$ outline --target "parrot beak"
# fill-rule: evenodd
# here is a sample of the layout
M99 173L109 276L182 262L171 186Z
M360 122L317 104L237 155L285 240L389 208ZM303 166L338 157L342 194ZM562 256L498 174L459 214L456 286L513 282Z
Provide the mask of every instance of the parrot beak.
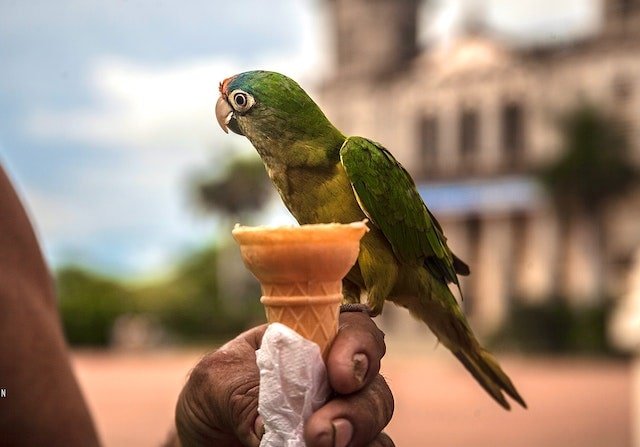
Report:
M226 134L230 130L235 133L239 135L244 135L240 129L234 115L234 111L233 110L227 101L224 96L220 96L216 104L215 110L217 122Z
M224 97L220 96L216 104L215 110L216 116L218 123L224 132L228 134L228 126L233 116L233 110Z

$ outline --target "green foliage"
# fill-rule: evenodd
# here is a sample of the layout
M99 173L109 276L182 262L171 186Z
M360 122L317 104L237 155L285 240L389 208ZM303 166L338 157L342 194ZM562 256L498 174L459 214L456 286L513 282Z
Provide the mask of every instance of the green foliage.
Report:
M131 291L115 280L100 275L71 265L57 272L57 289L62 320L66 336L70 343L76 345L85 345L104 346L108 344L113 323L119 315L129 312L134 311L136 306Z
M216 271L218 252L216 247L208 247L186 257L181 261L173 274L168 277L162 277L142 285L128 285L114 279L110 279L77 267L62 268L57 274L57 287L63 324L68 341L73 345L105 346L109 344L113 323L120 315L134 313L144 314L159 322L172 338L187 342L209 342L226 340L251 326L264 321L264 311L259 301L260 294L259 285L248 273L242 278L242 296L221 296Z
M613 350L607 342L606 326L610 312L610 300L602 300L600 304L588 306L573 307L569 305L567 300L559 297L551 297L542 303L536 304L529 304L519 299L514 299L508 322L502 330L494 336L493 345L499 348L515 349L523 352L564 354L568 353L579 354L612 354Z
M105 277L80 267L65 267L57 272L57 282L61 314L67 338L72 345L108 346L113 325L118 316L128 313L145 314L161 324L171 337L184 341L216 341L228 339L250 326L264 321L264 311L259 301L260 291L257 281L248 273L226 280L242 282L235 287L225 287L227 291L232 289L239 292L226 292L229 296L221 296L222 289L217 272L218 262L226 262L218 257L218 247L210 246L190 254L178 262L172 274L149 281L143 285L126 283ZM272 189L264 168L258 157L250 159L242 158L233 158L221 175L212 177L201 174L194 182L194 190L200 206L208 212L214 211L237 220L245 214L259 211L265 203ZM240 262L236 268L244 269Z
M618 197L640 183L640 172L628 158L630 145L620 121L604 113L592 104L584 103L567 113L560 121L560 129L563 141L562 156L539 172L540 179L555 201L559 210L565 213L592 211L598 212L610 200Z
M147 312L156 314L164 327L172 334L186 341L220 340L236 335L265 314L259 306L260 290L256 285L247 292L252 295L251 300L244 297L221 297L216 273L217 251L214 247L209 247L193 254L183 260L172 277L137 290L138 299L142 308ZM232 312L230 307L238 303L255 302L258 306L249 306L242 312Z
M559 218L559 265L562 270L568 264L569 236L573 220L589 222L589 236L593 239L595 252L593 256L600 265L599 270L600 274L596 282L596 295L606 295L604 276L606 270L608 237L606 221L607 206L612 202L623 197L640 184L640 170L629 158L631 146L624 128L624 121L615 115L607 114L594 105L585 102L570 110L559 122L562 139L561 156L538 173L539 179L550 195Z
M242 214L259 211L263 206L271 193L272 189L263 164L258 157L252 158L234 158L220 176L198 175L194 181L194 195L199 206L206 212L218 212L236 218Z

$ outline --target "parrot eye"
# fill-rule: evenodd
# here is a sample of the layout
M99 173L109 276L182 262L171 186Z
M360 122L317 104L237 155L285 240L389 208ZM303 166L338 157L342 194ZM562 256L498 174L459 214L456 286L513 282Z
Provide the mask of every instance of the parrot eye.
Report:
M236 103L239 107L243 107L245 106L247 101L246 97L247 96L242 93L236 93L238 94L234 95L234 99Z
M249 110L253 105L255 101L252 96L245 92L241 90L235 90L228 96L231 100L232 104L237 111L241 112L245 112Z

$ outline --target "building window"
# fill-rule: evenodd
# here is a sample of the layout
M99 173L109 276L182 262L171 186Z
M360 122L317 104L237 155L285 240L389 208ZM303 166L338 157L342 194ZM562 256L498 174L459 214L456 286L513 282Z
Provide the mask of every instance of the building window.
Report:
M515 167L521 162L525 147L525 132L524 113L522 105L518 103L507 103L502 110L502 145L504 154L508 167Z
M461 112L459 133L460 149L461 156L465 162L473 162L474 154L478 151L479 145L479 115L476 110L466 109Z
M433 173L437 171L437 165L439 138L438 118L434 116L426 116L421 119L419 127L419 136L421 156L421 163L425 174Z

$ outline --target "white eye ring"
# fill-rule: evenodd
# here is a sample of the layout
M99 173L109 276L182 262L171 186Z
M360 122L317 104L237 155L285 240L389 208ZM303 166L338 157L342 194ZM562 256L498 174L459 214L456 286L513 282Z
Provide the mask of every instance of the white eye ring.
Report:
M245 91L238 89L236 89L229 94L229 98L231 103L236 110L240 112L246 112L254 105L255 101L253 97Z

